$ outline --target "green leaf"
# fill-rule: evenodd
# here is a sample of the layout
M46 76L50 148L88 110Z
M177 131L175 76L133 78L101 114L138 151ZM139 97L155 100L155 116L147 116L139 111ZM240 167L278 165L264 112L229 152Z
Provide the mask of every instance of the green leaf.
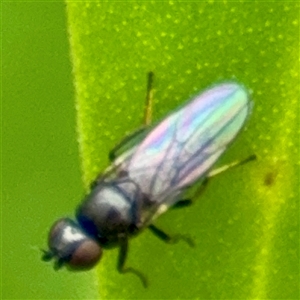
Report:
M299 128L299 4L295 2L206 2L152 1L94 2L67 2L68 22L77 96L78 130L85 186L89 184L98 173L108 165L107 153L124 135L140 126L143 114L147 71L155 72L155 93L154 120L159 119L197 92L214 83L229 80L239 81L251 91L255 105L246 129L222 159L220 165L256 153L258 161L230 171L218 177L211 182L206 192L191 208L169 212L156 221L166 232L188 234L194 237L197 247L191 250L186 244L164 245L147 231L132 241L127 264L146 273L150 281L150 287L145 290L138 278L132 275L120 275L116 270L117 250L106 251L98 270L99 291L102 298L119 299L299 299L299 203Z

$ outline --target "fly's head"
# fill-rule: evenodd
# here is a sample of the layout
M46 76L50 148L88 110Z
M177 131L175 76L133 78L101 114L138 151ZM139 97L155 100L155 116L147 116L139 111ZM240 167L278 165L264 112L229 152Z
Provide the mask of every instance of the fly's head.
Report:
M54 259L54 269L57 270L66 265L69 270L87 270L93 267L100 259L102 255L102 250L99 244L94 239L84 232L78 224L69 218L62 218L55 222L49 232L48 243L49 250L47 251L43 250L42 260L47 261Z

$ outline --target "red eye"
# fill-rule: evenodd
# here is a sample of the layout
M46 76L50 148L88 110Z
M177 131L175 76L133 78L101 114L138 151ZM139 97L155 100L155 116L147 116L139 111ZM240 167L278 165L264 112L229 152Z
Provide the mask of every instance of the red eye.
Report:
M88 239L84 241L74 250L74 251L69 262L68 261L68 265L71 269L78 270L76 269L81 270L85 269L86 270L92 268L100 259L102 255L102 250L98 244L93 240L89 239Z

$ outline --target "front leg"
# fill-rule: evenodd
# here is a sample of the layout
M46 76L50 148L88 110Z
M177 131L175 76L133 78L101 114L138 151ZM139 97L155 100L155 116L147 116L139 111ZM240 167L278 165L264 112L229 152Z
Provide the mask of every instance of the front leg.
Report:
M148 284L148 283L147 279L145 275L139 271L133 268L129 267L125 267L128 251L128 238L129 237L125 236L121 238L120 243L119 255L118 259L117 268L119 272L123 274L128 273L132 273L139 277L144 287L147 288Z

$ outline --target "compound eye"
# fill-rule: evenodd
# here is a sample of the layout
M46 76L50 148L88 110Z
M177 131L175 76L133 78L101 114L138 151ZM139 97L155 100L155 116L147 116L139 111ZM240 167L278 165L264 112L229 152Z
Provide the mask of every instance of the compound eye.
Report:
M75 270L86 270L91 268L95 266L100 259L102 255L102 250L98 244L94 240L90 239L85 239L87 240L82 241L73 252L70 259L67 264L70 269Z
M102 250L99 244L82 229L77 223L72 220L67 218L63 218L54 223L49 233L48 244L49 250L44 252L42 259L46 261L53 259L55 260L54 268L59 269L65 264L70 270L86 270L92 268L100 259L102 255Z

